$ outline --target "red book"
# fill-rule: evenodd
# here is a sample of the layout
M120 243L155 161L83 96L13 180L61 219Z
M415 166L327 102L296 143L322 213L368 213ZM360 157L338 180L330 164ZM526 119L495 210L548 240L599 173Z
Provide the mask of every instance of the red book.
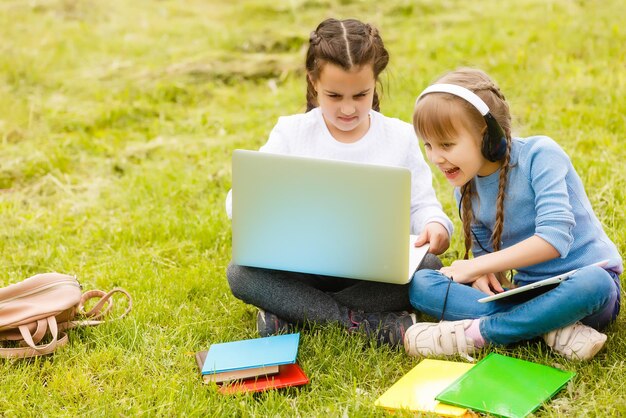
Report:
M221 385L218 391L223 394L233 394L247 392L259 392L272 389L277 389L287 387L304 385L309 383L309 379L298 364L281 365L278 374L265 376L237 381Z

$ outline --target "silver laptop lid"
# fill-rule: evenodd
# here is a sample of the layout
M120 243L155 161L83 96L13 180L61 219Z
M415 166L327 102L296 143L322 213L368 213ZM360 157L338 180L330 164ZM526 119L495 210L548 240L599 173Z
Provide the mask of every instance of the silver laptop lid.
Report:
M410 171L404 168L264 153L256 151L234 150L232 162L232 189L233 197L232 240L233 262L240 265L394 283L406 283L408 279L408 240L410 228Z

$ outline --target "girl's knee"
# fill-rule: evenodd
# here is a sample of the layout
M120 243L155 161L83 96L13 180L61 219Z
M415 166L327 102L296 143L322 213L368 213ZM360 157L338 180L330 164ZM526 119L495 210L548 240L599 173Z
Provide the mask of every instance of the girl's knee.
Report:
M579 271L574 277L579 279L572 281L576 288L576 290L582 294L591 295L596 295L601 298L611 296L616 290L615 284L609 273L602 268L593 266Z
M441 273L434 270L418 270L414 275L409 285L409 298L414 308L419 302L425 298L430 298L432 295L435 288L443 281L450 281Z
M428 269L420 270L415 272L409 285L409 292L415 292L420 291L431 287L440 280L443 275L437 271Z
M609 302L617 297L618 290L611 275L602 268L596 266L583 269L578 272L569 279L562 283L564 289L570 289L567 296L571 302L578 301L586 306L595 309L600 309Z
M608 273L604 273L596 279L597 284L594 287L599 294L611 296L618 291L617 287L612 277Z
M239 299L243 299L245 292L245 270L248 268L246 267L235 264L231 261L228 266L226 272L227 280L230 288L233 295Z
M226 275L230 286L231 284L231 280L236 281L237 277L239 276L238 271L240 270L240 266L235 264L231 261L228 265L226 271Z
M443 265L441 261L436 255L429 253L427 253L419 267L419 270L426 269L434 270L438 270L442 268L444 266Z

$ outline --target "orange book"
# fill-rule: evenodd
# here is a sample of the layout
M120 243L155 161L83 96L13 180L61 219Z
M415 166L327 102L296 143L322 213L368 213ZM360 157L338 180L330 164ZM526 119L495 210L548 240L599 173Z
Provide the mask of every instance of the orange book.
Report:
M278 374L266 376L261 376L257 378L252 378L221 385L218 391L223 394L233 394L245 392L258 392L273 389L304 385L309 383L309 379L298 364L281 365Z

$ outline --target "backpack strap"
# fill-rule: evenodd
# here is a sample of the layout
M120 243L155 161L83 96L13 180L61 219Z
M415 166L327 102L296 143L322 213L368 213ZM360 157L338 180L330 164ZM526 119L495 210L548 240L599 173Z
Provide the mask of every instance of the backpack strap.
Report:
M0 348L0 357L7 358L24 358L53 353L59 347L66 345L68 341L68 337L65 333L61 333L61 338L58 338L59 332L55 315L38 321L37 328L33 335L25 324L18 327L26 345L25 347L7 348ZM35 341L39 342L45 334L48 328L52 336L52 340L48 344L42 345L36 345Z
M75 321L71 321L59 324L59 327L63 330L73 328L79 326L89 326L101 324L105 322L104 316L113 308L113 300L112 296L117 293L123 294L127 299L127 308L121 315L110 320L117 320L122 318L128 314L132 308L132 299L128 292L121 288L115 288L106 293L101 290L91 290L84 293L77 307L77 315L85 319ZM93 307L89 311L85 312L84 308L87 302L94 298L100 298Z
M36 329L34 333L32 333L32 339L34 343L34 344L38 344L44 337L48 327L47 319L43 318L38 320ZM20 333L24 336L24 330L23 332L20 328Z

